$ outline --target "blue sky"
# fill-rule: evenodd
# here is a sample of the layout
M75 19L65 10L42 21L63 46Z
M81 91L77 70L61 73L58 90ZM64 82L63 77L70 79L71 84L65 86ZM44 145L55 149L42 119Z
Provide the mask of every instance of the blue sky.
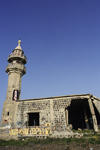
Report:
M25 99L34 98L55 96L77 94L83 94L90 93L100 98L100 0L15 0L0 0L0 64L0 115L3 107L3 103L6 98L7 84L8 80L8 76L5 72L5 69L8 64L7 62L7 58L17 45L17 41L21 38L22 42L21 46L27 58L27 63L26 65L27 71L26 75L22 77L22 84L21 99Z

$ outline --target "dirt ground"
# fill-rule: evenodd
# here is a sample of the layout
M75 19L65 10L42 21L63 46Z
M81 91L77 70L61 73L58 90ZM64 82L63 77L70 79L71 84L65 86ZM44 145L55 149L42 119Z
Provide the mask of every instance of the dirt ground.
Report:
M95 144L91 145L93 144L87 144L89 143L85 144L79 145L75 143L71 143L68 145L54 144L49 145L51 144L44 144L46 145L42 144L34 144L30 143L30 144L22 146L0 146L0 150L100 150L100 145Z

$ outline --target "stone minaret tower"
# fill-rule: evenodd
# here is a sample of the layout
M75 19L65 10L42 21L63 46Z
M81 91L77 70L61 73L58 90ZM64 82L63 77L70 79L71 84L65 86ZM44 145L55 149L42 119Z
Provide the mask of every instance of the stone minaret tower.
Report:
M2 114L1 124L2 122L2 124L7 123L14 123L16 121L17 111L17 105L16 100L20 99L21 89L21 83L22 77L26 72L26 67L24 66L27 62L27 59L20 45L21 44L21 40L19 40L18 43L18 45L9 56L7 61L9 62L8 66L6 68L6 73L9 75L8 80L8 85L7 89L6 100L4 102Z

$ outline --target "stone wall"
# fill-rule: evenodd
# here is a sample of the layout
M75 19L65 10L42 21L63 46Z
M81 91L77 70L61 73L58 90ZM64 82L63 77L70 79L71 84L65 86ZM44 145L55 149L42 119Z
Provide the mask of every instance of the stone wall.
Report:
M67 108L70 104L71 103L71 99L63 98L59 99L61 98L54 98L56 99L51 99L35 100L30 100L17 102L18 104L17 114L17 118L16 122L23 122L22 126L25 127L29 124L27 124L28 122L28 113L37 113L38 111L39 115L39 125L45 125L47 123L51 123L52 126L58 123L64 125L66 125L65 114L65 108Z
M72 127L73 126L68 123L68 107L74 106L73 104L74 99L75 101L75 108L78 104L82 104L83 105L86 101L87 98L88 99L88 100L87 107L89 104L91 113L92 119L94 114L93 112L94 110L92 104L92 100L95 100L93 99L89 99L90 95L86 96L82 95L80 98L80 94L79 96L66 96L56 97L44 98L36 99L22 100L12 101L11 106L7 103L4 108L3 112L5 115L9 111L9 118L3 117L7 119L7 122L3 122L1 126L0 132L1 136L7 134L13 136L17 135L18 136L42 136L47 136L51 135L55 137L67 137L67 136L72 134L72 130L71 132ZM29 125L29 116L31 119L35 117L32 116L30 117L30 114L32 114L37 118L36 114L38 114L38 116L39 124L34 126L35 125ZM100 102L96 100L96 107L99 108L100 108ZM12 115L12 120L9 121L10 115ZM95 121L93 124L97 129L97 125L95 125ZM6 109L7 106L9 106L8 108L12 109L11 110ZM94 126L94 128L95 132L96 130ZM82 103L80 103L81 101L82 99ZM96 117L95 115L95 119L96 121ZM34 114L35 112L35 116Z
M69 105L70 107L71 101L71 99L62 98L60 99L55 99L53 100L53 104L54 118L54 124L59 123L63 125L66 125L65 112L65 107L66 109Z
M34 113L38 112L39 114L39 123L40 125L45 124L50 122L50 100L34 101L34 100L32 101L23 101L19 102L18 106L17 117L17 122L21 122L20 121L24 123L24 125L25 127L28 121L28 113Z

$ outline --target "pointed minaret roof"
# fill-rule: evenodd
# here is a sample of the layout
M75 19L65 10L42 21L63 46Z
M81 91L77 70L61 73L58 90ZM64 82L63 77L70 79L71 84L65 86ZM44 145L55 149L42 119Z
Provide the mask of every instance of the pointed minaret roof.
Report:
M16 50L17 49L22 50L21 45L20 47L21 43L21 40L18 40L18 46L14 49Z

